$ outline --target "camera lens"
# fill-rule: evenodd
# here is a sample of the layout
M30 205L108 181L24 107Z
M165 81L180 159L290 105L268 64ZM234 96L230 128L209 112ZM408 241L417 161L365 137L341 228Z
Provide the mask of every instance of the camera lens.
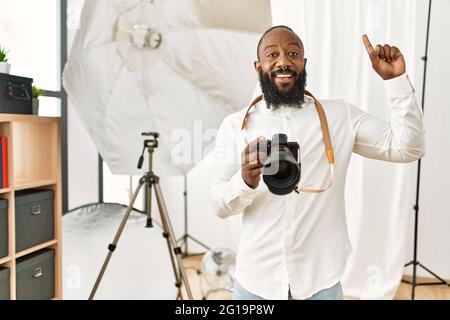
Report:
M288 178L292 174L293 166L287 161L279 161L279 167L277 172L274 176L273 178L277 180L284 180Z
M264 165L262 174L263 176L263 180L266 184L270 192L279 195L285 195L290 193L295 190L299 182L301 173L300 166L290 150L284 146L277 146L276 150L272 150L272 154L267 159Z

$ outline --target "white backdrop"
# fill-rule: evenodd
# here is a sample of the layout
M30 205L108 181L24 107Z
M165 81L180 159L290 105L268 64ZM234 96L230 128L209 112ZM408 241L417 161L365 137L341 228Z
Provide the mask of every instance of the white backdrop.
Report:
M421 99L423 63L420 59L424 52L428 0L379 0L375 1L341 0L272 0L272 15L274 24L288 24L303 38L308 59L308 88L319 97L344 98L379 116L385 117L387 113L382 81L372 70L361 40L362 33L368 33L373 43L391 43L397 45L405 54L408 72ZM402 272L410 273L411 269L403 269L402 265L412 258L412 237L413 211L416 183L416 164L388 164L355 156L352 161L347 182L347 208L349 229L354 251L348 265L344 285L344 294L362 298L392 298L399 283ZM434 0L433 5L429 53L425 115L427 154L423 161L420 206L419 260L445 278L450 278L450 213L450 199L447 194L450 187L450 170L445 162L449 155L443 144L448 145L448 133L445 128L450 115L450 106L445 95L450 89L450 82L446 80L450 70L450 33L446 13L450 12L450 0ZM202 163L189 173L189 233L212 247L236 247L239 236L240 217L221 221L211 213L208 195L210 168ZM71 174L84 176L84 185L93 186L92 192L82 192L87 188L72 187L70 191L72 205L92 202L89 198L96 190L96 175L84 174L88 168L79 168ZM174 210L174 219L181 224L183 199L181 191L182 179L165 184L170 194L168 202L181 210ZM76 134L79 139L72 139L68 148L72 149L79 145L92 144L81 126L76 125L78 120L74 117L68 120L72 130L69 134ZM83 164L96 169L97 160L95 150L84 150L84 156L92 160ZM74 160L68 167L81 163ZM197 245L190 248L201 250Z

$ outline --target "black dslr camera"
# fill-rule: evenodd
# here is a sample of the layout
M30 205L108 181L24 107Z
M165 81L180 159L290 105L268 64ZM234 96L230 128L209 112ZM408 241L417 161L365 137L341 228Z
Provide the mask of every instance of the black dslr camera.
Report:
M284 134L275 134L271 140L267 140L267 145L261 144L258 151L267 153L267 158L263 165L262 173L263 179L269 190L271 192L277 195L286 195L297 189L301 174L300 151L300 145L296 142L288 142L288 137Z

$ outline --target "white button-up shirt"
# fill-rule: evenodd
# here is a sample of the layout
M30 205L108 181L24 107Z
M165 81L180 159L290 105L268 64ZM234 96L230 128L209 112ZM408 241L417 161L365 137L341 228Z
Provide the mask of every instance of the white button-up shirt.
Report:
M250 292L266 299L288 299L289 288L294 299L305 299L326 288L331 287L341 280L348 257L352 250L347 231L344 197L344 189L347 169L352 152L371 158L394 162L410 162L424 156L424 133L422 123L422 112L418 105L415 94L406 74L384 82L390 106L390 122L377 118L342 100L321 100L328 122L335 158L335 182L329 190L318 194L306 193L278 196L269 192L262 179L256 189L251 189L243 180L241 173L241 153L247 145L241 127L246 109L225 118L218 132L213 157L215 164L211 187L211 192L217 216L223 218L242 213L243 225L237 254L236 271L237 281ZM306 96L302 107L280 107L276 109L268 109L263 99L249 115L246 134L248 143L261 136L271 139L274 133L285 133L289 140L299 143L302 168L300 187L319 188L328 185L330 174L320 124L314 101Z

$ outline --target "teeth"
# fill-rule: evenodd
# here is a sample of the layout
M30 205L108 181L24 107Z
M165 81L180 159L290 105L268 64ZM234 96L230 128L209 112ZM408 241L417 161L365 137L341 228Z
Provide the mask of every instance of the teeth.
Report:
M280 74L275 77L284 78L288 78L292 77L292 75L284 74Z

